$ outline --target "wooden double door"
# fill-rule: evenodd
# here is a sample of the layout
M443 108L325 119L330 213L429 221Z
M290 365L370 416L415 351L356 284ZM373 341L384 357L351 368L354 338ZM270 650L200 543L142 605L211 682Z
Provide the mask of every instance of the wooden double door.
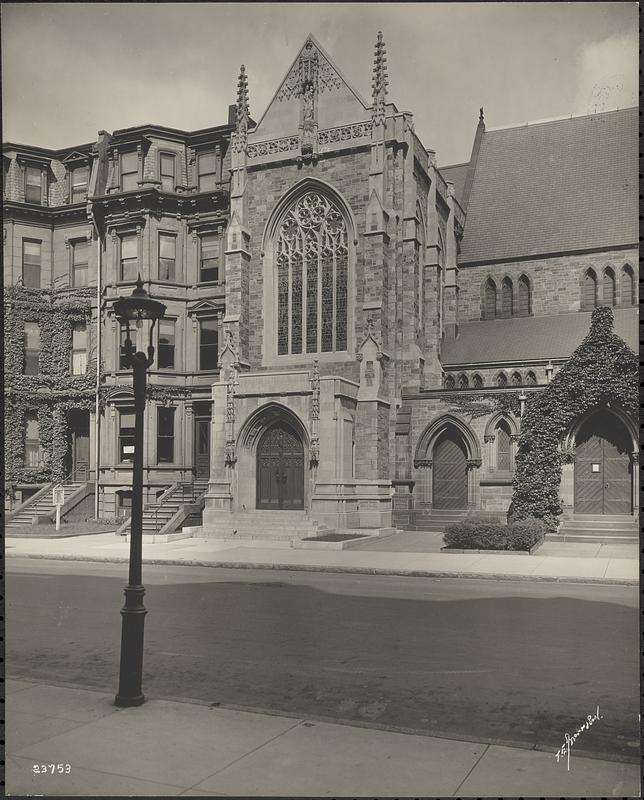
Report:
M285 423L278 422L267 430L260 439L257 450L256 479L256 505L258 509L287 510L302 510L304 506L304 449L301 439L293 429Z
M446 431L437 442L433 451L433 471L432 504L434 508L462 510L466 509L468 505L468 490L467 457L465 447L460 437L455 432Z
M575 477L574 498L574 508L577 513L616 515L632 513L632 469L630 455L632 448L631 437L622 422L610 412L600 411L592 416L581 428L576 440L574 473Z

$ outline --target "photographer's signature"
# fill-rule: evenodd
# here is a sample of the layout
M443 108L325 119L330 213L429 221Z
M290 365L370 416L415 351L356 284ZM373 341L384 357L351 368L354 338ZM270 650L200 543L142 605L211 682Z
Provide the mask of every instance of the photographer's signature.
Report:
M603 717L600 713L600 707L597 705L595 714L587 715L586 720L573 734L565 733L565 741L561 748L556 752L555 756L558 763L565 755L567 758L567 769L570 770L570 755L572 747L581 733L587 730L597 721Z

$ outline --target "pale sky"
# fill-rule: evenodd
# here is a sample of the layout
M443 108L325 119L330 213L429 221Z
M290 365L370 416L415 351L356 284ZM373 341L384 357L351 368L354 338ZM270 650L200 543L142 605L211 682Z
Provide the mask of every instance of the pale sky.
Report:
M354 86L370 101L374 41L382 29L388 54L389 97L400 109L414 113L416 131L425 145L437 150L439 165L468 161L481 104L488 127L502 127L541 119L637 105L638 94L638 9L636 3L515 3L271 3L148 3L2 4L2 61L3 137L7 141L57 148L94 141L99 129L113 130L150 122L190 131L227 122L227 106L235 101L239 65L245 63L249 79L251 114L258 121L309 31L313 33Z

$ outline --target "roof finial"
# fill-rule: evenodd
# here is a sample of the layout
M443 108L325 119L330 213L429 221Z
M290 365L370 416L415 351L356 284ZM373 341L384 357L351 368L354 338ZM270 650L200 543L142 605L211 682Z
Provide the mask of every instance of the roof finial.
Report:
M373 99L372 118L374 125L384 123L385 115L385 101L388 85L386 65L387 61L385 44L383 38L383 34L379 30L375 47L373 77Z
M237 102L236 127L236 132L245 134L248 130L249 116L248 83L244 65L242 64L240 70L238 81Z
M480 107L479 121L482 122L484 121L484 111L483 107Z

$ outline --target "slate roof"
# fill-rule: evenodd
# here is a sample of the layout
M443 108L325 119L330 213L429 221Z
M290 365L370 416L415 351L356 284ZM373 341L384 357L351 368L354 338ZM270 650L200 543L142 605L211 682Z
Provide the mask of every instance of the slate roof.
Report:
M607 248L638 243L638 109L629 109L485 132L482 139L467 211L467 217L459 264L491 262L561 252ZM442 168L443 176L458 167Z
M454 184L455 197L462 206L463 191L465 184L469 163L467 162L462 164L457 164L439 168L439 170L445 180Z
M479 364L494 362L510 363L532 360L564 359L570 356L589 332L592 312L579 312L559 315L515 318L466 323L459 326L459 335L456 340L443 342L441 360L445 366L474 363ZM634 352L638 352L639 321L637 307L614 308L614 332L627 343Z

